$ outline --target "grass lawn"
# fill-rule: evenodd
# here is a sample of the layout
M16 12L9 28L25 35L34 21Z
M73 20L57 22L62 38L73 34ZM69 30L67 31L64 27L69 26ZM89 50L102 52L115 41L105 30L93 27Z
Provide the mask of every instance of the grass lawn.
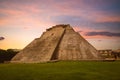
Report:
M120 61L110 62L101 62L87 61L89 62L81 61L82 62L76 61L69 61L71 62L65 61L60 61L62 62L47 63L31 64L0 64L0 80L120 80Z

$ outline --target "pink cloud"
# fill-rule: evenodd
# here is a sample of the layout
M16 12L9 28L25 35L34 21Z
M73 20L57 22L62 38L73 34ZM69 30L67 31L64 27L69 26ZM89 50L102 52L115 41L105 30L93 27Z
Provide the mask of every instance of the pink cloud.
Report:
M96 19L96 22L120 22L120 16L104 16L106 15L102 16Z
M115 33L115 32L108 32L108 31L104 31L104 30L96 30L96 29L90 29L84 26L80 26L80 27L73 27L74 30L79 33L80 35L82 35L83 37L87 39L119 39L120 37L119 37L120 36L120 33ZM82 28L81 28L82 27Z

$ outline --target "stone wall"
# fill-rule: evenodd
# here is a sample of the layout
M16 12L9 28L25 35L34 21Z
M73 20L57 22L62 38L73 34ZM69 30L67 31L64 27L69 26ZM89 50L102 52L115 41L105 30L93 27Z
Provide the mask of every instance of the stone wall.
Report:
M39 38L38 38L33 41L19 53L12 59L12 62L17 62L30 63L28 62L32 63L43 62L50 61L51 57L52 56L55 49L56 48L61 37L62 36L65 29L66 28L60 27L56 27L48 29L47 30L47 31L43 33L43 35Z
M90 44L78 33L74 31L72 27L68 26L67 28L66 26L66 30L62 40L58 48L57 55L58 53L58 60L97 60L99 59L97 50Z

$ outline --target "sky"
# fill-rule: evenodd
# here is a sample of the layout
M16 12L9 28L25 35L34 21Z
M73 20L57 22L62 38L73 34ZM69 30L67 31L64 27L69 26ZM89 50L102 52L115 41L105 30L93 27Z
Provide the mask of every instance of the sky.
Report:
M120 49L120 0L0 0L0 49L10 49L8 48L17 49L22 49L32 41L36 38L40 37L43 32L47 30L46 29L58 24L69 24L73 27L75 31L79 32L82 36L98 50L103 49L111 49L115 50L116 49Z

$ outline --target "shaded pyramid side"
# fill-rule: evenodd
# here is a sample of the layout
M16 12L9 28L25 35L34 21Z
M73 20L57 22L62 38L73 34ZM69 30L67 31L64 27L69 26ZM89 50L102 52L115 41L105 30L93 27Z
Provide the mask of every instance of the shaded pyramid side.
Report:
M52 57L53 61L54 59L63 60L99 60L100 58L100 56L97 50L87 41L78 33L74 31L72 27L68 26L69 27L66 27L65 33L56 51L55 52L54 56Z
M50 61L51 57L53 54L53 53L58 45L59 42L64 33L65 29L63 25L63 27L59 26L61 27L57 26L59 27L55 27L47 29L47 31L43 33L41 37L34 40L19 53L14 57L13 58L11 61L11 62L30 63L34 63L43 62Z

